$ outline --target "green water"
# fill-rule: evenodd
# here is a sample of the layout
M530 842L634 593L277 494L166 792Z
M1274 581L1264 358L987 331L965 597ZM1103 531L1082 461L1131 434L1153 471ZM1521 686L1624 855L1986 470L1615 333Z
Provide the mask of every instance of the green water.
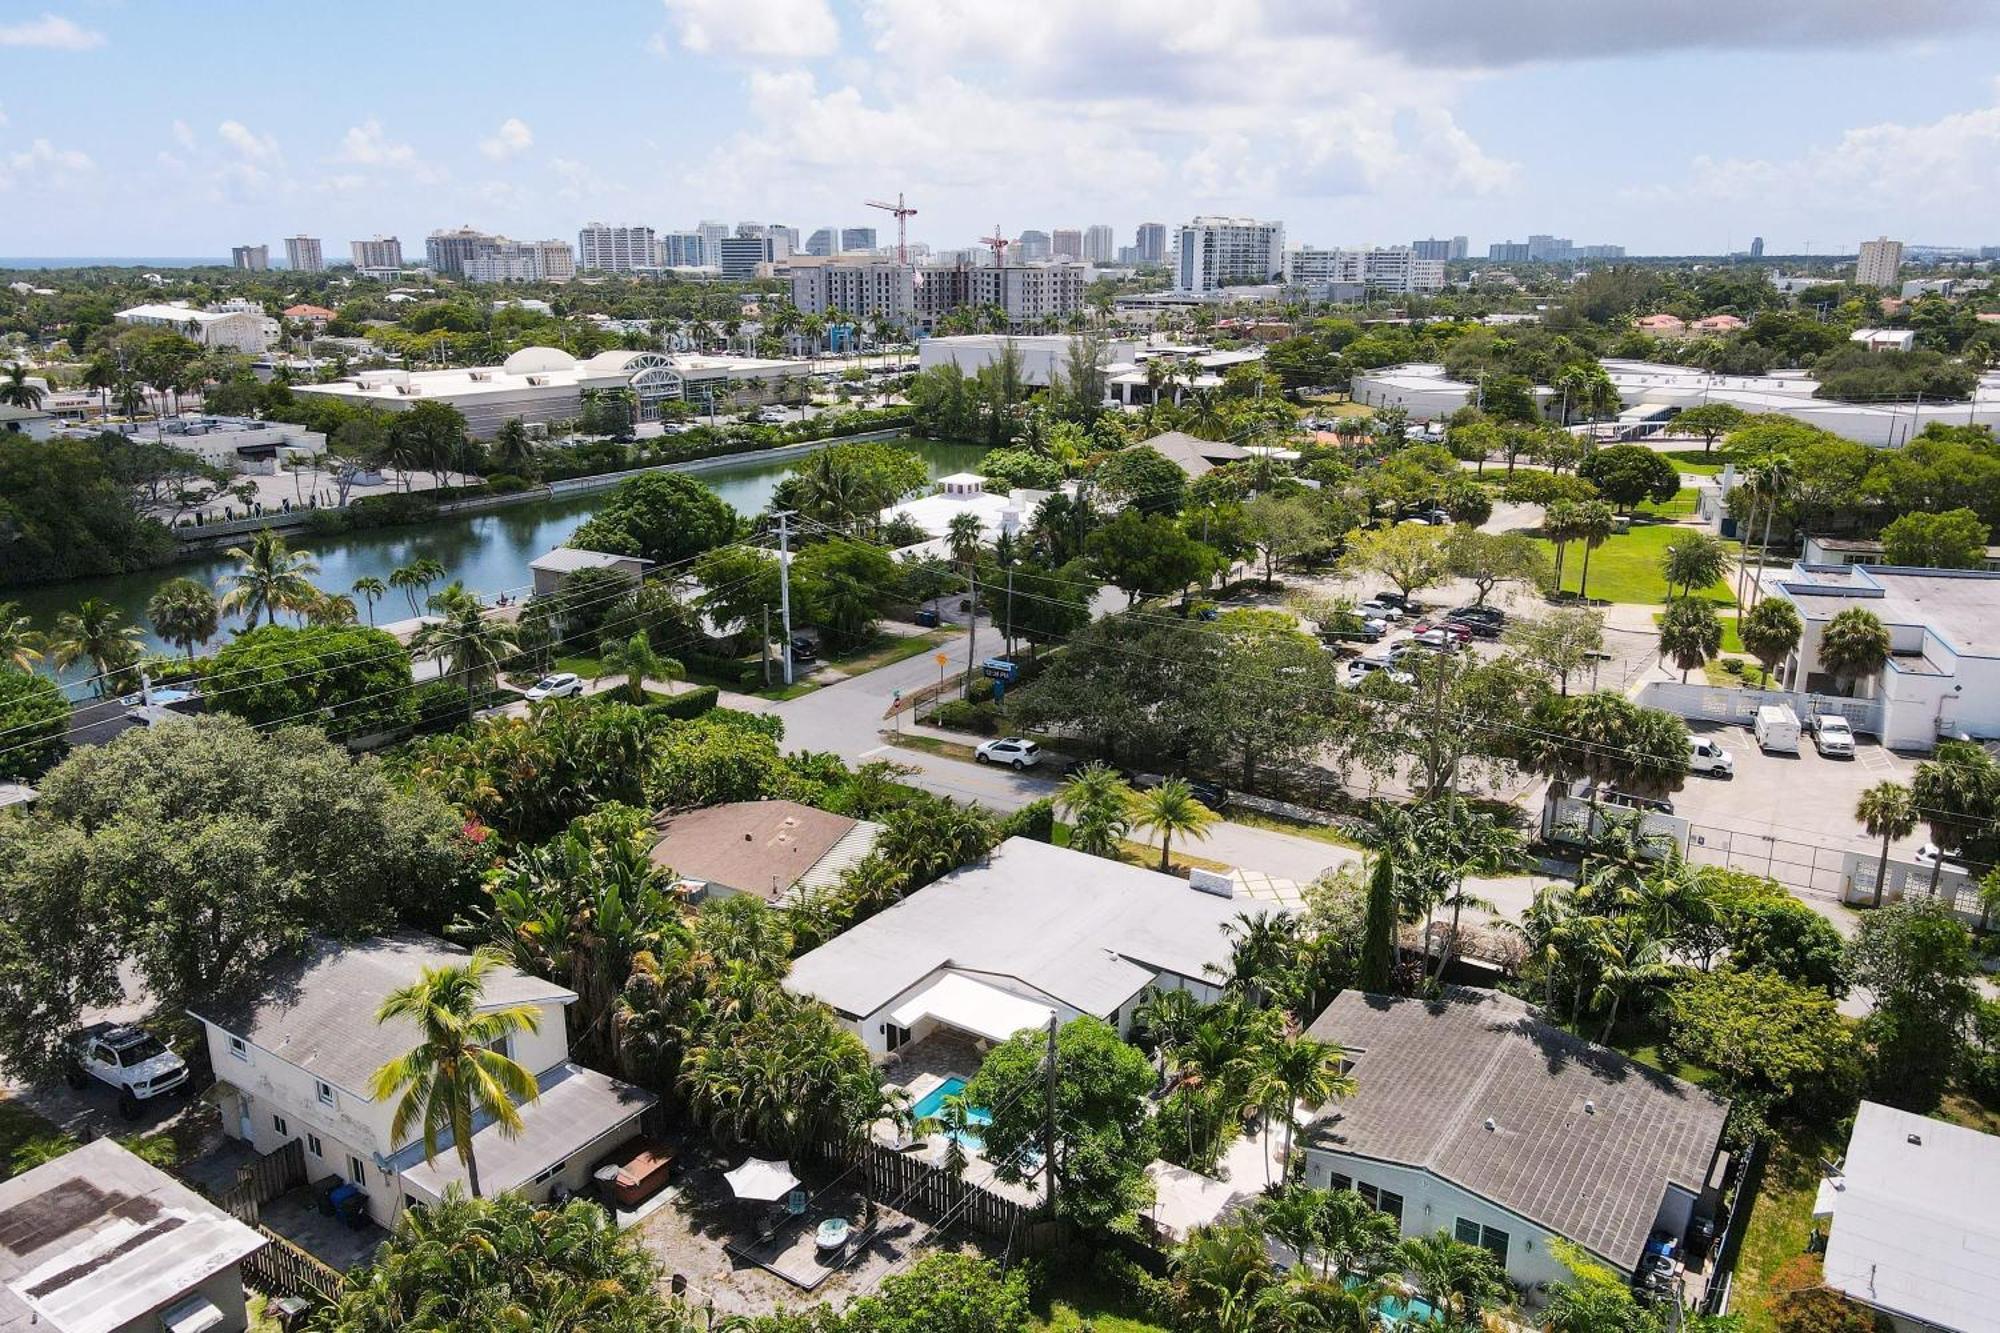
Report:
M564 541L611 493L609 489L562 497L537 499L490 512L443 517L430 523L316 539L302 533L289 536L293 544L311 549L320 567L314 582L327 591L346 591L362 576L385 578L395 568L425 556L438 560L446 569L446 581L457 580L491 600L502 593L521 594L531 579L528 562ZM153 636L144 609L155 588L170 578L186 576L214 585L233 565L219 551L179 564L132 574L73 580L66 583L0 591L0 601L17 600L38 629L49 629L57 615L91 596L111 601L146 632L150 649L173 651ZM747 460L695 476L742 514L761 512L777 486L798 460ZM983 447L910 439L896 442L924 457L932 479L977 466ZM376 604L376 619L386 622L407 617L411 610L401 594L393 592ZM87 675L81 666L65 675ZM224 627L223 638L237 626Z

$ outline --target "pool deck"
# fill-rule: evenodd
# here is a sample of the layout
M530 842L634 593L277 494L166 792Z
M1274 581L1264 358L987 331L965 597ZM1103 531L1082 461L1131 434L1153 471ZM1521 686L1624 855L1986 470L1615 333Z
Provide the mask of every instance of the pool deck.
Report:
M931 1228L908 1216L877 1204L873 1228L858 1227L838 1251L822 1251L817 1244L817 1224L829 1214L819 1208L807 1216L786 1219L768 1241L738 1236L724 1243L727 1253L772 1272L801 1290L811 1293L837 1274L858 1270L868 1272L895 1266L925 1238Z

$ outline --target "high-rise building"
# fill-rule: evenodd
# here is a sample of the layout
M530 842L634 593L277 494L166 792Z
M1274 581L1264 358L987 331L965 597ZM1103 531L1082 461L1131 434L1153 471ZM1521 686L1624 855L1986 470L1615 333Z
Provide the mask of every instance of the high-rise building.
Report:
M286 238L285 243L288 268L296 272L318 273L325 270L321 240L301 235Z
M874 251L878 246L877 229L873 227L850 227L842 230L840 234L840 253L865 253Z
M1752 259L1759 259L1763 257L1765 246L1764 238L1760 236L1755 236L1750 243L1749 254Z
M798 229L780 224L769 224L765 230L765 236L771 243L772 257L779 260L787 258L800 251L800 238Z
M628 273L636 270L658 268L660 263L657 241L653 229L644 225L609 226L600 222L591 222L579 231L576 253L576 267L586 270Z
M1167 245L1167 226L1157 221L1139 224L1136 232L1135 243L1136 258L1141 262L1158 263L1164 259Z
M1451 249L1447 259L1454 261L1462 261L1468 259L1469 249L1469 241L1465 235L1455 235L1451 241Z
M1058 228L1052 233L1051 242L1052 257L1059 259L1081 260L1083 256L1083 234L1080 229L1070 228Z
M525 243L497 236L487 238L474 254L462 260L462 275L467 281L489 283L522 282L563 282L572 279L576 273L575 253L568 242L552 239Z
M791 273L792 302L802 313L821 315L836 309L850 316L885 319L906 328L915 317L915 267L886 260L868 262L835 262L794 268Z
M1488 257L1489 261L1498 262L1528 262L1531 257L1529 243L1517 243L1510 241L1489 244Z
M933 328L939 319L959 308L998 307L1013 327L1066 318L1081 309L1090 273L1089 266L1079 263L1008 264L1000 268L977 262L925 267L915 293L916 322Z
M355 268L366 273L370 271L392 272L403 268L403 255L400 241L397 237L378 234L369 240L355 240L350 242L350 250Z
M1083 259L1095 263L1109 263L1114 260L1116 252L1115 234L1112 227L1106 224L1094 224L1086 228L1083 239Z
M441 276L465 277L467 263L484 248L502 239L466 225L456 229L433 231L425 241L427 266Z
M567 242L557 239L544 239L530 244L534 255L536 281L565 282L574 278L577 270L575 249Z
M812 232L805 242L804 252L807 256L818 257L829 257L837 251L839 233L832 227L821 227Z
M722 237L718 244L718 268L723 279L745 281L756 277L759 267L773 261L772 241L768 236L752 236L737 235Z
M1528 239L1528 259L1533 262L1563 262L1574 258L1574 245L1571 239L1545 234L1531 234Z
M1228 285L1258 284L1280 279L1284 270L1284 228L1281 222L1228 217L1203 216L1180 228L1178 289L1189 292L1209 291Z
M1625 246L1613 244L1590 244L1572 247L1569 257L1576 260L1596 260L1617 259L1625 257Z
M1049 259L1052 254L1052 244L1049 233L1031 229L1021 232L1013 247L1012 257L1023 262L1032 262Z
M703 238L698 232L690 231L661 233L657 238L661 265L668 268L687 267L700 267L706 263Z
M1439 291L1445 284L1445 259L1422 257L1413 246L1360 250L1302 248L1290 254L1287 281L1307 287L1358 288L1403 294Z
M1855 279L1857 285L1888 289L1896 289L1902 261L1903 243L1880 237L1872 241L1864 241L1860 244Z
M1413 241L1410 248L1417 259L1447 261L1451 258L1452 241L1448 239L1432 238Z
M696 233L701 239L701 257L698 263L716 268L720 263L720 243L729 233L727 226L719 221L703 220L697 225Z
M259 272L268 270L269 264L268 245L241 245L232 247L231 256L232 267L238 270Z

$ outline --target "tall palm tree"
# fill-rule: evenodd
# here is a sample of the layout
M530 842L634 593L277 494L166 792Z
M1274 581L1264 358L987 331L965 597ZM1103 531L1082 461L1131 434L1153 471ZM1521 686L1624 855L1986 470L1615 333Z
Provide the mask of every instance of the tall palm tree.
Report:
M1133 806L1133 824L1137 827L1156 830L1160 838L1161 855L1159 869L1163 872L1169 871L1171 841L1175 835L1194 840L1205 839L1218 816L1196 799L1186 781L1177 778L1168 780L1136 797Z
M160 586L148 601L147 615L157 633L167 642L183 648L192 665L196 647L214 637L218 630L220 614L217 600L209 587L194 579L182 577L170 580Z
M303 611L307 624L322 627L335 627L353 625L358 617L353 597L344 593L321 594Z
M1441 1231L1433 1235L1412 1236L1399 1245L1399 1256L1413 1284L1431 1306L1444 1315L1447 1325L1455 1327L1473 1322L1474 1316L1489 1303L1502 1298L1508 1290L1500 1264L1492 1253L1479 1246L1464 1243Z
M606 639L600 647L599 658L606 672L612 674L622 673L626 676L625 691L630 702L641 705L645 700L644 682L648 679L671 681L685 678L685 667L677 659L662 657L654 651L646 634L639 631L626 640Z
M423 626L413 638L410 646L417 654L440 663L446 676L458 675L463 680L469 719L475 703L478 684L491 678L502 663L517 650L511 623L487 617L485 604L455 581L431 599L430 605L440 618Z
M1749 602L1754 605L1760 599L1762 570L1768 558L1770 531L1776 512L1793 502L1798 493L1799 479L1796 469L1788 456L1777 454L1752 467L1747 483L1752 489L1752 509L1744 535L1747 541L1760 508L1764 514L1756 572L1750 589ZM1739 603L1742 598L1739 578Z
M355 580L351 587L352 593L365 599L367 617L370 627L374 627L373 605L388 592L388 587L381 578L370 575Z
M1881 838L1881 847L1871 906L1878 908L1882 905L1890 845L1893 840L1910 836L1917 826L1918 816L1911 789L1895 781L1884 781L1867 788L1858 800L1855 814L1869 835Z
M1071 850L1102 857L1114 857L1129 828L1133 794L1117 771L1100 762L1093 762L1077 773L1057 794L1057 805L1069 818L1071 826Z
M1622 1001L1638 986L1663 980L1672 975L1673 969L1666 959L1666 941L1653 929L1653 923L1634 913L1611 918L1607 931L1610 949L1603 962L1593 1003L1610 1002L1598 1043L1607 1044L1611 1038Z
M222 579L227 589L219 605L224 613L244 612L247 617L246 628L252 628L261 614L271 626L280 610L302 612L318 600L319 592L309 578L318 572L317 561L310 551L291 551L284 536L270 527L257 530L249 547L232 547L225 553L238 563L238 569Z
M29 380L26 363L15 362L9 364L0 376L0 404L32 410L40 410L44 399L44 390L42 386Z
M48 653L59 670L87 661L94 669L93 689L99 696L112 693L115 674L131 666L141 654L143 637L138 627L125 623L124 613L114 603L92 597L79 604L75 610L59 615L48 643Z
M1572 512L1573 520L1569 530L1570 538L1583 542L1584 552L1578 594L1580 600L1588 602L1587 587L1591 554L1614 534L1615 516L1610 505L1600 501L1585 501L1575 504Z
M1265 1130L1267 1139L1270 1113L1277 1110L1285 1120L1285 1139L1281 1161L1286 1172L1290 1171L1298 1105L1316 1108L1352 1095L1357 1084L1343 1069L1345 1053L1338 1045L1299 1035L1290 1035L1264 1045L1253 1055L1250 1095L1265 1110Z
M387 995L376 1012L377 1024L403 1019L415 1026L418 1044L406 1054L382 1065L373 1076L370 1095L379 1102L396 1099L390 1130L392 1143L399 1143L419 1124L427 1163L439 1156L440 1131L449 1131L454 1151L465 1166L471 1196L482 1196L474 1143L474 1118L485 1114L504 1137L517 1137L523 1125L516 1104L539 1098L535 1075L499 1049L514 1033L539 1031L540 1011L530 1004L484 1009L485 981L502 962L496 954L482 949L463 964L423 968L418 980Z
M32 628L32 623L27 615L21 612L16 602L0 602L0 664L6 664L23 671L31 670L34 662L41 660L44 636Z

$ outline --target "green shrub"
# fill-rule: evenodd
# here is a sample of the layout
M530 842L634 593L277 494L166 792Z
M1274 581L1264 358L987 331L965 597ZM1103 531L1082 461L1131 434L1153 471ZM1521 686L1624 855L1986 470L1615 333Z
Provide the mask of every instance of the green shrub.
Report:
M705 677L725 685L739 687L763 684L760 661L722 657L701 653L688 652L681 654L681 660L691 674Z
M645 704L643 711L649 719L691 719L707 713L716 707L720 689L714 686L701 686L689 691L674 695L657 702Z
M360 498L352 502L347 511L353 528L362 529L428 521L437 517L437 502L430 494L419 492L402 492Z
M33 778L63 753L71 709L69 701L51 677L0 667L0 729L8 736L5 752L0 754L0 779Z
M1046 797L1031 803L1003 819L999 827L999 837L1004 838L1018 836L1048 843L1053 841L1055 821L1054 799Z
M998 711L990 702L978 703L962 700L950 700L941 705L932 719L933 723L942 728L972 732L983 735L992 735L997 729Z
M490 476L486 479L485 488L488 493L496 495L518 494L533 488L535 484L526 478L512 474L501 473Z

